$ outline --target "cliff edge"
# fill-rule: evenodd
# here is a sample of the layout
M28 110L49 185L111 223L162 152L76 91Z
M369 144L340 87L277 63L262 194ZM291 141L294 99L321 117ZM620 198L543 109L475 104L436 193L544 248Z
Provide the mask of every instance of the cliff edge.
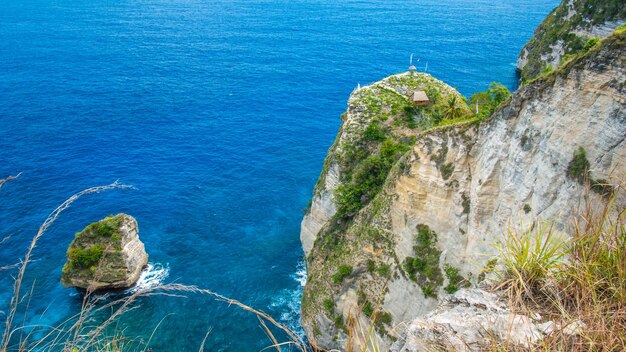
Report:
M578 208L588 202L602 202L611 184L626 173L626 31L619 30L559 67L521 88L487 120L473 118L462 98L454 89L428 75L408 73L392 76L352 93L337 139L330 150L314 192L311 209L302 221L301 238L307 259L308 278L302 300L302 320L307 336L321 349L351 350L348 331L355 326L373 326L371 339L385 351L403 334L407 323L434 310L442 299L464 287L481 285L486 267L492 266L497 244L511 224L530 227L539 219L553 220L556 228L565 229ZM414 107L407 105L407 97L415 89L440 98L432 107ZM571 173L570 164L580 158L590 167L584 176ZM606 187L595 187L589 198L581 197L588 184L583 179ZM457 118L451 119L442 116L449 116L458 103Z

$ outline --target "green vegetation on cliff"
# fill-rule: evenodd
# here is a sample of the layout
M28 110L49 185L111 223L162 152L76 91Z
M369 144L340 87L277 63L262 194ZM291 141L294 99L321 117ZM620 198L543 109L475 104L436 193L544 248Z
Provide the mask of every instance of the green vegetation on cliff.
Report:
M538 27L533 38L527 43L522 52L520 59L527 62L523 65L518 64L522 81L526 82L535 78L542 74L548 73L556 67L552 62L560 62L563 55L563 61L574 55L588 50L597 42L598 38L593 38L582 34L594 27L611 21L626 20L626 7L623 0L563 0Z
M443 276L439 266L439 259L441 252L436 246L437 238L437 234L424 224L419 224L417 227L417 233L415 236L415 244L413 248L415 257L407 257L403 264L403 268L409 277L420 285L426 297L436 297L436 290L443 284Z
M76 233L74 238L67 251L67 261L62 270L62 282L69 283L69 277L93 278L98 264L106 253L107 258L118 257L121 255L121 249L120 242L122 238L119 229L123 220L123 214L115 216L111 215L102 220L92 223L80 232Z

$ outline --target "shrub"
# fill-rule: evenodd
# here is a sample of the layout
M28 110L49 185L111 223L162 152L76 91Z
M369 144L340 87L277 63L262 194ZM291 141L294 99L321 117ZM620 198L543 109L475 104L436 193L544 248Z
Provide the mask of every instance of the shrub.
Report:
M334 319L334 325L338 328L344 330L346 329L344 324L343 317L342 315L337 315Z
M572 160L569 163L566 171L566 175L571 179L575 180L579 183L582 184L588 179L589 175L590 164L586 157L586 152L583 147L579 147L578 149L574 151Z
M448 285L444 289L447 293L452 294L458 291L461 285L467 285L467 281L459 274L459 269L458 269L447 264L444 267L445 274L448 279Z
M529 206L531 205L525 204L524 203L523 209L526 214L530 213L532 210L533 209Z
M544 65L541 71L541 75L547 75L554 71L554 67L553 67L549 65Z
M98 263L102 256L104 251L104 245L95 245L85 249L78 247L73 247L68 250L67 256L75 267L88 268Z
M452 174L454 170L454 165L451 163L447 163L442 166L440 171L443 179L445 180L449 179Z
M414 248L415 257L407 257L403 263L403 268L410 278L418 283L423 289L427 286L436 286L440 286L443 281L442 273L439 267L439 259L441 252L435 246L437 239L436 233L430 230L427 225L419 224L417 227L417 233L415 237L415 243Z
M385 132L381 126L379 124L375 123L370 123L365 130L364 134L364 138L369 141L381 141L385 140L386 136Z
M600 42L600 39L596 37L593 37L588 40L583 47L582 51L585 53L587 52L597 44Z
M337 270L337 271L332 277L333 282L336 283L340 283L345 278L351 274L353 270L352 266L346 265L340 265Z
M483 118L490 116L495 110L511 96L510 92L503 84L496 82L492 82L486 91L475 93L471 96L469 101L470 109L471 110L480 117ZM475 105L478 105L478 113L476 113Z
M437 297L435 291L432 286L428 285L422 287L422 291L426 299L430 297L433 298Z
M596 180L592 180L591 183L591 190L596 193L604 197L609 198L614 192L614 187L610 184L609 184L607 180L603 179L598 179Z
M389 325L392 323L392 317L390 313L388 312L381 312L381 313L377 315L377 322L384 324Z
M370 260L367 261L367 270L371 273L373 273L376 269L376 265L374 261L370 259Z

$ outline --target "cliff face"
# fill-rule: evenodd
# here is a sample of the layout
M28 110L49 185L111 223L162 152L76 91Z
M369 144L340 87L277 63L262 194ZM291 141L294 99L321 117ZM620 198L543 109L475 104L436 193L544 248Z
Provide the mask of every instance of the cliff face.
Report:
M118 214L89 225L82 231L76 234L75 238L69 246L67 254L67 261L63 268L61 282L66 286L95 290L126 288L133 286L139 278L142 270L147 264L148 257L143 244L139 239L137 221L131 216L124 214Z
M589 41L593 38L603 38L608 36L618 27L626 22L626 7L622 0L563 0L559 6L554 9L535 31L535 36L525 45L520 54L517 63L517 68L520 72L522 81L527 81L535 78L542 73L558 67L563 60L569 55L578 53L587 49Z
M345 202L344 186L355 179L346 176L344 171L360 167L345 166L345 152L355 143L347 143L365 132L371 123L394 107L386 99L377 99L373 105L361 105L359 98L365 91L378 97L380 87L389 87L401 93L407 86L388 84L395 76L353 93L337 140L331 149L314 195L311 211L303 219L301 236L307 257L308 277L302 304L303 323L309 338L325 349L349 347L346 331L357 325L367 326L375 320L374 338L385 350L402 332L397 327L434 309L439 299L462 287L477 285L483 278L482 272L496 253L494 246L510 226L531 226L536 219L551 219L560 228L565 228L578 207L584 203L584 184L574 175L567 175L569 163L582 146L590 165L590 178L599 184L619 182L614 178L626 175L626 31L620 31L555 71L518 90L507 104L484 122L467 122L431 130L421 125L400 127L391 122L387 137L411 145L394 160L379 191L368 195L359 209L345 216L339 216ZM603 196L592 192L590 201L601 201ZM455 94L450 88L439 82L439 89ZM392 115L392 121L401 119Z

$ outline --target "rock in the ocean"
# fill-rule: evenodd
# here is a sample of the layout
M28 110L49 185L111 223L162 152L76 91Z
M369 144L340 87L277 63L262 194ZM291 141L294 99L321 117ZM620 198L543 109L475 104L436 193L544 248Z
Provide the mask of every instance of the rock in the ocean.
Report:
M142 270L147 264L148 258L144 245L139 239L137 221L131 216L124 214L118 214L93 223L89 225L75 236L67 251L67 261L63 267L61 281L64 286L94 290L100 290L126 288L133 286L139 278Z

